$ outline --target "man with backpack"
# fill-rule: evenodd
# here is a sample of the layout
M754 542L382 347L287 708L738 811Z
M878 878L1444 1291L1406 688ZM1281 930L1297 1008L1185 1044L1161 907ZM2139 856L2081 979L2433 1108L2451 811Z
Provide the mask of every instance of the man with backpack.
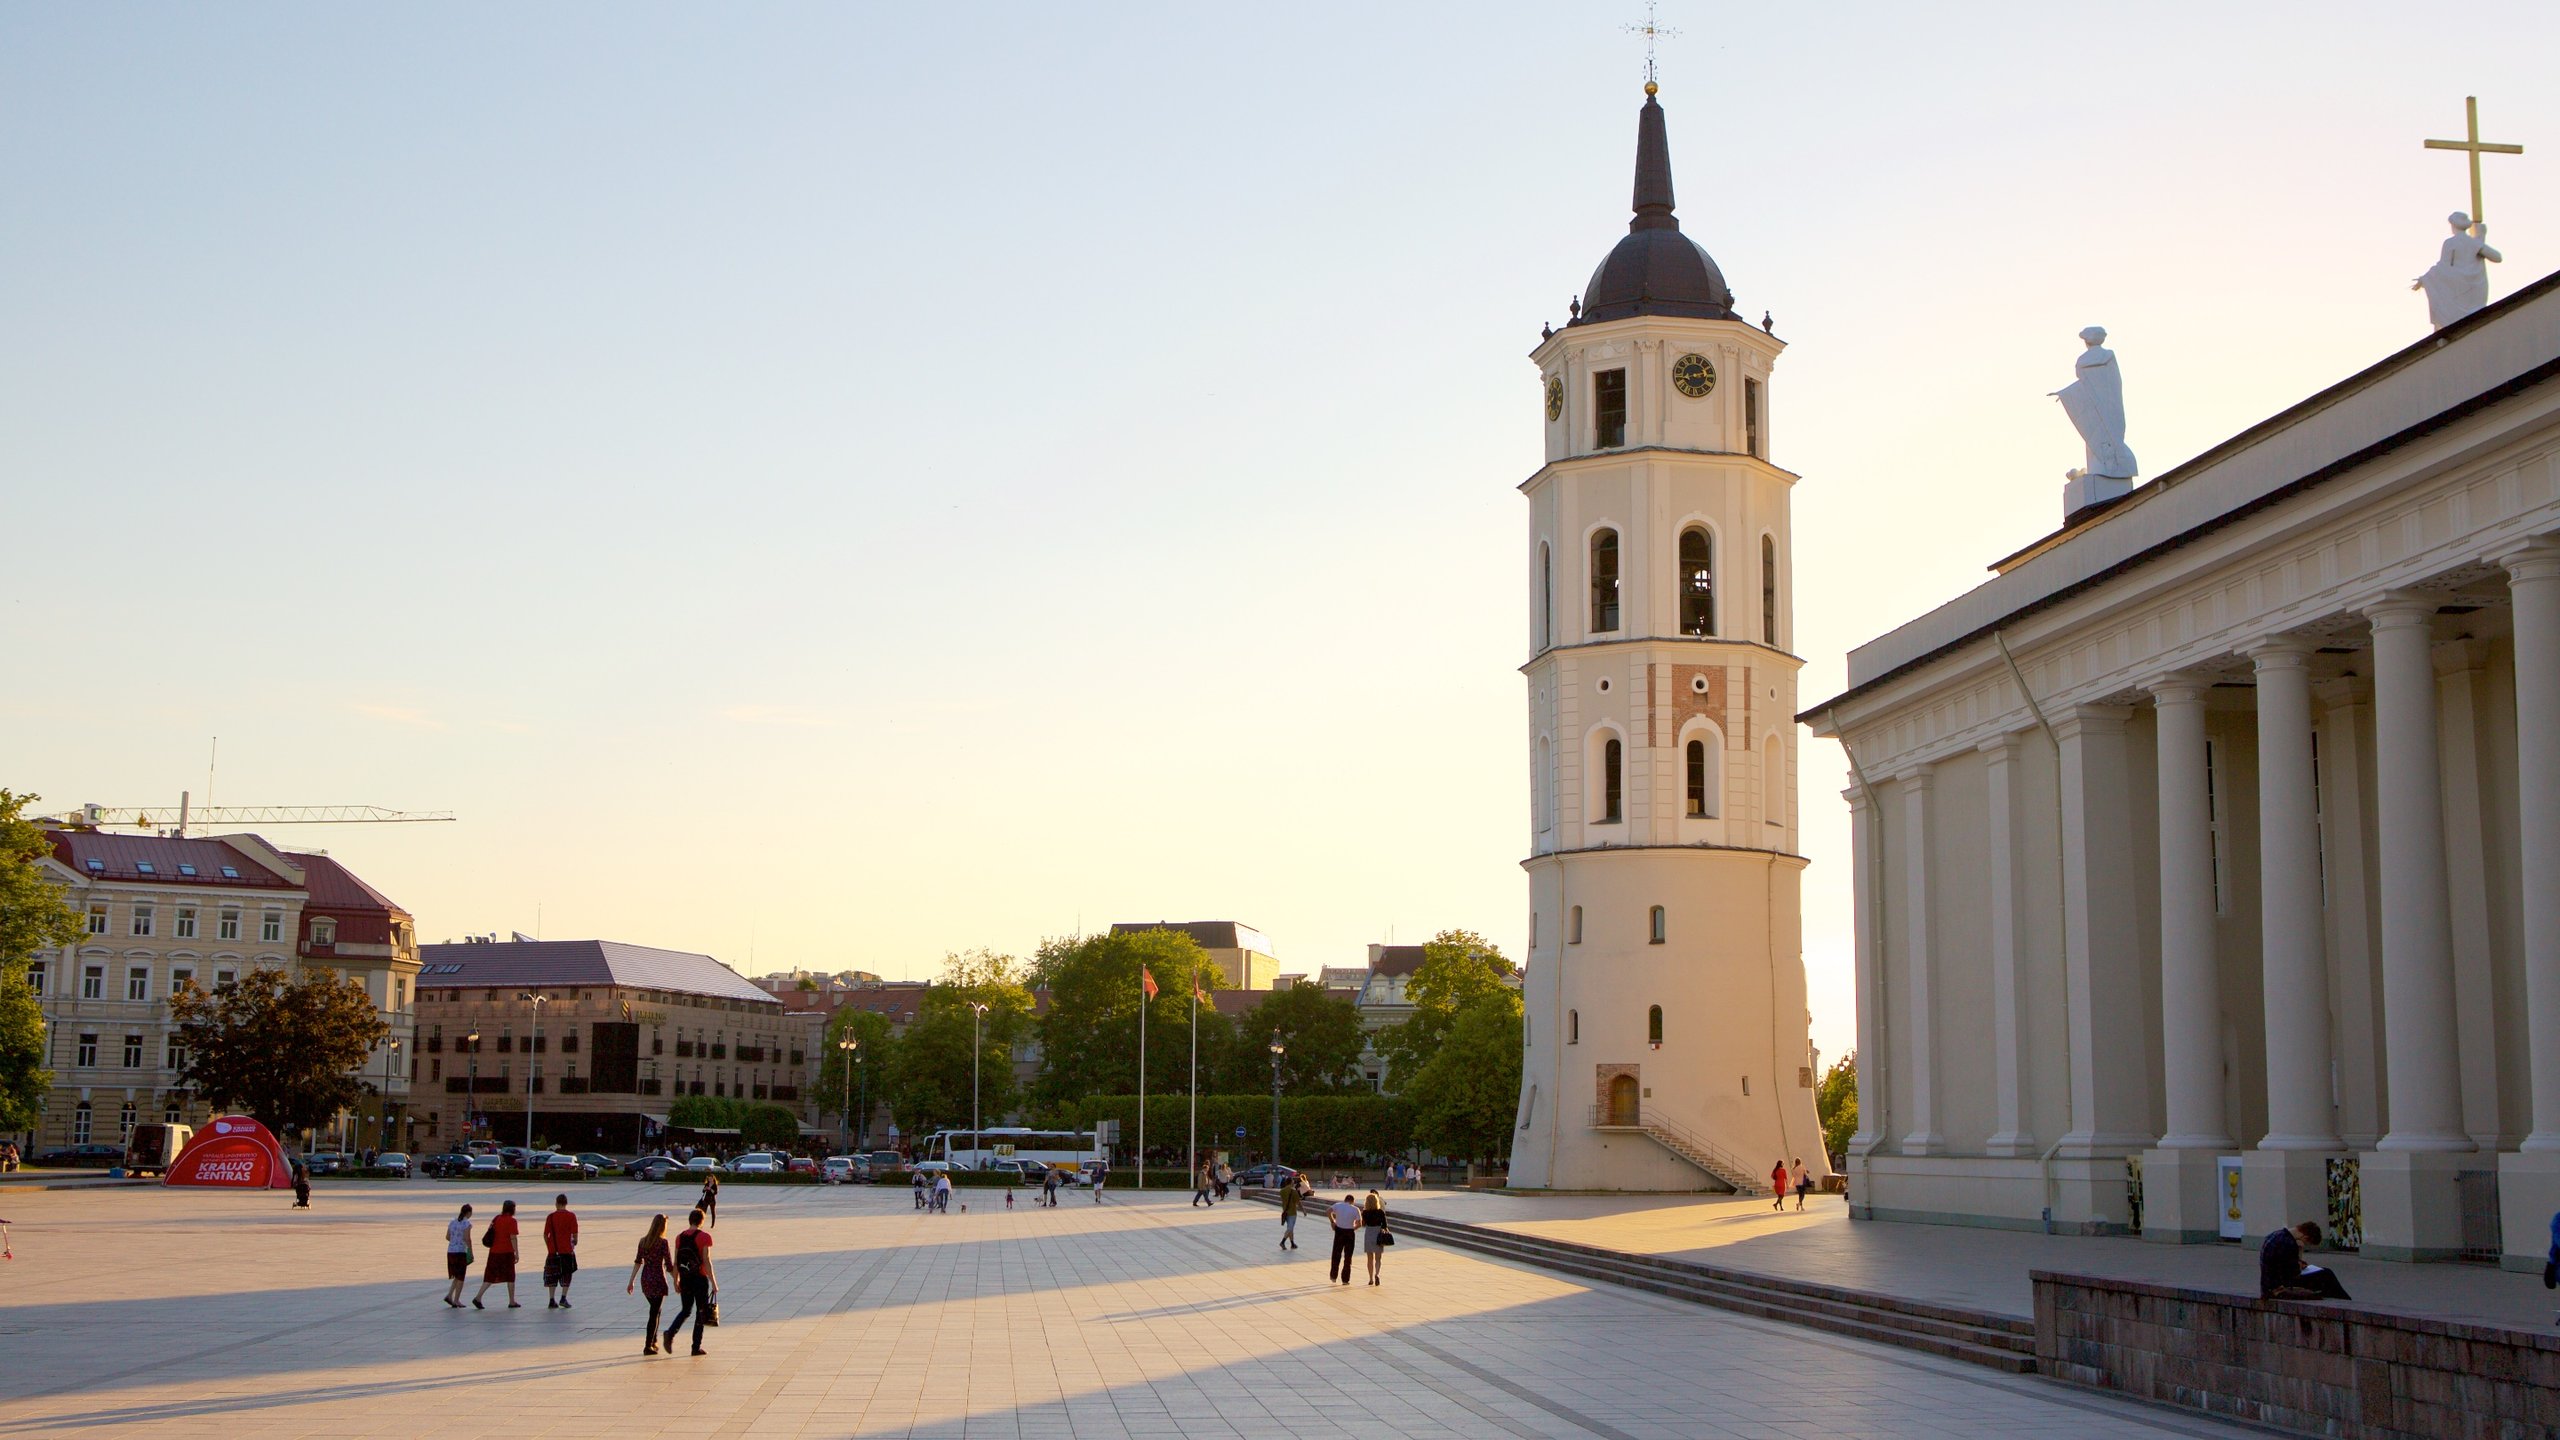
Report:
M674 1340L689 1315L694 1320L692 1354L698 1356L708 1353L702 1343L704 1327L709 1323L716 1294L716 1280L711 1257L713 1237L701 1228L704 1214L698 1207L688 1213L688 1228L677 1236L674 1252L681 1306L662 1337L665 1348L671 1352Z

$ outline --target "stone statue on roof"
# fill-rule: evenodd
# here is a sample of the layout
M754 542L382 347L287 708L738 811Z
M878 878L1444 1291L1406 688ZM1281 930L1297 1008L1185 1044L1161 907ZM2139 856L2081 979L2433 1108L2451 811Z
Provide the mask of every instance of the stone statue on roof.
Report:
M2502 263L2503 256L2485 243L2485 223L2474 223L2466 212L2453 212L2447 219L2453 233L2441 245L2438 261L2413 283L2411 289L2425 291L2432 326L2440 330L2484 308L2487 303L2486 263Z

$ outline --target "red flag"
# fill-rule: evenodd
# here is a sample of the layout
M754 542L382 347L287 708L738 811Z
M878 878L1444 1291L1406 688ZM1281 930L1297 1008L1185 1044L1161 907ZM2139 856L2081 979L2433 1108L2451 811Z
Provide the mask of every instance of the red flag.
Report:
M1150 1001L1158 995L1158 988L1149 969L1142 965L1142 987L1145 995Z
M1214 1007L1213 1002L1195 973L1194 979L1195 999L1198 1004Z

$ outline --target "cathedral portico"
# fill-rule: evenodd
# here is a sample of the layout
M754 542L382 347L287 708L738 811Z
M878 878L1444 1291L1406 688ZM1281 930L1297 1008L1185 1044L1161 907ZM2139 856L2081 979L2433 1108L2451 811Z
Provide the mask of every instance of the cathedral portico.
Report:
M2223 445L2002 562L1978 589L1852 653L1849 690L1802 717L1849 749L1856 876L1862 1128L1850 1154L1853 1214L2208 1241L2321 1217L2382 1258L2540 1257L2560 1187L2560 546L2560 277L2552 277Z

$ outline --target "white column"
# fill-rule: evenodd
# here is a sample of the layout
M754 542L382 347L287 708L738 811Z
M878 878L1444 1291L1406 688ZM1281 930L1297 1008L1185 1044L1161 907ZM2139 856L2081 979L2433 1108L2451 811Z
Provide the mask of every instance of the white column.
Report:
M1843 793L1850 807L1857 1006L1857 1086L1859 1097L1859 1125L1847 1144L1851 1156L1866 1156L1884 1135L1893 1100L1882 1045L1884 992L1882 962L1878 940L1884 929L1877 848L1880 838L1877 804L1864 785L1854 784Z
M2542 544L2504 558L2513 602L2514 655L2518 748L2519 838L2527 1028L2531 1092L2530 1130L2522 1150L2560 1152L2560 738L2560 636L2560 546Z
M2430 626L2434 602L2395 593L2365 609L2373 627L2387 1084L2390 1128L2376 1148L2388 1151L2469 1151L2475 1147L2462 1126L2458 1061L2455 1051L2455 1000L2437 734L2437 701Z
M2431 654L2437 674L2440 775L2455 991L2456 1039L2464 1129L2479 1149L2494 1152L2520 1137L2503 1132L2498 1078L2505 1069L2491 929L2493 912L2489 878L2492 851L2484 795L2485 760L2479 741L2481 715L2485 709L2487 644L2467 638L2436 646Z
M2341 1140L2351 1149L2368 1149L2380 1137L2382 1121L2378 926L2366 822L2371 797L2365 779L2368 746L2365 737L2371 703L2369 676L2350 676L2317 684L2321 843L2325 887L2334 1062L2338 1076L2336 1122Z
M2331 1101L2331 1042L2314 764L2308 645L2281 640L2253 648L2257 699L2262 948L2269 1128L2260 1149L2323 1151L2340 1149Z
M2059 1159L2084 1159L2121 1155L2147 1148L2159 1131L2150 1116L2150 1042L2136 901L2124 878L2135 871L2125 709L2085 705L2058 719L2062 831L2064 944L2069 1001L2071 1131L2062 1138Z
M1910 1037L1908 1118L1911 1127L1902 1138L1902 1152L1913 1156L1943 1153L1945 1140L1935 1127L1933 1075L1936 1057L1932 987L1934 959L1930 925L1929 794L1933 772L1925 764L1900 776L1899 792L1903 813L1902 863L1904 868L1907 942L1904 947L1907 986L1906 1027Z
M2234 1144L2227 1133L2223 1063L2205 705L2208 681L2184 675L2167 677L2149 687L2155 698L2160 864L2160 931L2163 1077L2167 1131L2158 1142L2160 1149L2227 1150Z
M1978 747L1985 760L1988 807L1989 914L1997 1128L1984 1147L1987 1155L2011 1157L2035 1154L2036 1147L2024 1100L2022 1049L2027 1019L2025 985L2019 962L2021 882L2016 817L2019 737L2006 734Z

